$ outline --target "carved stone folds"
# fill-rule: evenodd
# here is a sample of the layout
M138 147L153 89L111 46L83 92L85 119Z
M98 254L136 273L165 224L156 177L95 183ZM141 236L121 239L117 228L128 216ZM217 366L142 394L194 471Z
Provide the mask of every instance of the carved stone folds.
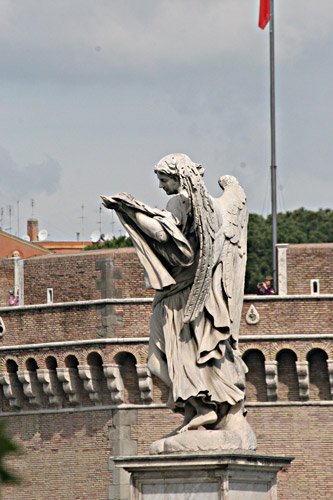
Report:
M76 405L80 405L82 401L82 381L79 377L77 369L72 367L68 368L60 368L56 368L58 378L62 382L62 386L64 391L68 396L70 402Z
M25 395L29 398L29 402L31 405L39 407L42 406L42 387L38 380L36 371L24 370L17 372L17 376L19 380L23 385L23 391Z
M327 363L329 376L330 390L331 395L331 399L333 399L333 360L331 359L327 359Z
M18 381L16 373L0 373L0 383L3 387L3 393L6 399L8 399L10 407L19 409L23 407L23 395L22 386Z
M296 369L298 378L299 392L300 399L305 401L309 399L309 365L308 361L296 361Z
M39 381L42 385L44 393L48 396L49 404L58 408L62 407L63 398L63 394L61 384L57 376L56 370L52 369L37 369L36 374L37 372L37 377Z
M278 362L276 361L265 361L265 372L266 376L267 394L268 401L276 401L278 397Z
M83 381L84 388L89 394L89 398L93 401L95 405L100 405L102 402L102 389L101 385L102 377L101 368L96 366L86 365L78 365L78 372L80 377Z
M119 367L117 364L103 364L103 370L104 374L107 379L107 386L111 393L111 399L113 403L118 404L122 404L124 401L124 386Z
M138 384L139 386L141 399L143 403L151 403L153 400L153 390L152 377L150 372L146 364L136 364L136 368L138 379Z

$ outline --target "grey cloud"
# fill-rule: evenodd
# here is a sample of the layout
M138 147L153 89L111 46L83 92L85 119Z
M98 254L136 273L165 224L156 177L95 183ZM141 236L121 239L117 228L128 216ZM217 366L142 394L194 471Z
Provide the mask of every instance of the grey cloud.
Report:
M256 27L259 1L208 0L147 0L137 3L130 0L115 1L65 0L54 2L43 2L39 0L26 0L22 3L6 2L0 22L0 42L3 49L0 55L0 61L3 73L11 77L50 78L62 82L64 78L89 79L114 78L118 75L167 73L169 68L196 68L203 64L215 64L223 60L239 60L244 57L255 66L266 48L266 34ZM330 0L322 0L320 10L315 3L304 6L304 0L295 0L291 2L280 2L276 9L279 39L278 56L287 59L305 50L308 46L329 35L333 19Z
M1 183L0 187L1 203L7 203L19 199L26 199L34 195L41 194L51 194L56 193L60 186L61 168L57 161L47 156L43 162L34 164L29 164L23 167L18 166L6 149L0 147L0 173Z

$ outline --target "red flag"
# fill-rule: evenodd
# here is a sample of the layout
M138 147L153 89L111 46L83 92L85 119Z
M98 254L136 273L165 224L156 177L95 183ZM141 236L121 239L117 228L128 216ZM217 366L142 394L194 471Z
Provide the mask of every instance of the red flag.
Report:
M265 28L270 19L270 0L260 0L259 19L259 26L262 30L263 29Z

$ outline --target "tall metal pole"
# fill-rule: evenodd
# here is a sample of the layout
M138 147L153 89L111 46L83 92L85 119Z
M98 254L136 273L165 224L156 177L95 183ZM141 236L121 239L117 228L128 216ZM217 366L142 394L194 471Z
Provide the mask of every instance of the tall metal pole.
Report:
M276 160L275 123L275 75L274 52L274 0L270 0L270 21L269 25L270 29L270 102L271 124L271 197L272 219L272 266L274 286L277 291L277 260L276 256L277 234L277 207L276 184L276 169L277 171Z

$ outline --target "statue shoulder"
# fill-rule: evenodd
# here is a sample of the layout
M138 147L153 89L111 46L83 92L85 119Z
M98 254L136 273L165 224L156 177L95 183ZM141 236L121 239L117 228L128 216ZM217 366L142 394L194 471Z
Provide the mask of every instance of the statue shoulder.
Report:
M173 196L170 199L167 204L166 209L168 211L177 219L182 222L183 222L191 210L191 206L189 198L185 190Z

